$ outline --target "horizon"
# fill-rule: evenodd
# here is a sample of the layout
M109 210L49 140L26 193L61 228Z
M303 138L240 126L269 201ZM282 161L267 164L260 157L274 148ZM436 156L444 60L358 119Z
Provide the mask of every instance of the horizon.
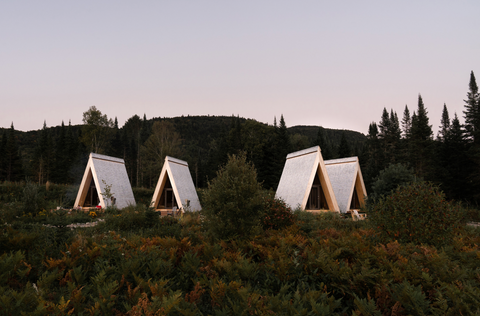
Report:
M117 117L120 125L135 114L149 118L205 115L222 116L238 115L269 124L283 113L288 127L301 125L357 131L367 135L370 122L379 122L384 106L389 112L392 108L401 120L405 104L411 113L416 110L418 94L422 96L435 136L440 122L444 102L452 119L456 112L462 123L464 106L471 70L480 75L480 43L475 41L480 25L476 12L480 10L480 2L469 0L459 3L444 1L429 3L410 1L391 3L373 0L360 3L352 0L339 3L306 0L297 2L267 0L260 3L250 0L239 3L210 0L193 3L147 1L136 3L120 0L69 2L53 0L46 3L29 0L22 2L4 2L0 4L0 35L2 39L0 83L2 90L0 94L0 127L9 128L12 122L19 131L41 130L44 121L50 126L59 126L62 120L77 125L82 122L82 113L93 105L109 117Z
M147 118L147 120L166 119L171 119L185 117L223 117L225 118L236 117L238 116L226 115L179 115L181 116L169 117L157 117ZM361 132L349 129L335 128L330 128L317 125L307 125L299 124L301 125L296 125L288 126L287 124L287 128L300 127L321 127L325 129L333 130L358 132L365 136L367 135ZM38 129L32 130L20 130L15 127L15 123L13 122L14 127L14 131L25 132L23 133L41 131L44 127ZM252 118L242 117L238 118L248 120L253 120L259 123L264 124L268 126L273 126L273 122L272 124L266 122L262 122ZM59 124L50 126L46 125L47 129L50 128L61 127L61 123ZM72 124L71 126L81 126L86 125L83 123L76 124ZM123 128L126 122L122 125L119 124L119 129ZM4 129L7 130L11 127L0 127L0 129ZM137 115L143 120L141 116L135 113L133 116ZM63 122L66 127L68 126L68 123ZM114 119L114 117L110 119Z

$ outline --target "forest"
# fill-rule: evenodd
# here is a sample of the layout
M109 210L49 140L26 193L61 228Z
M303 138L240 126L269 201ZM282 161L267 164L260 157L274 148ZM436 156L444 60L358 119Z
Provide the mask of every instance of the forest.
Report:
M28 179L37 183L79 184L90 151L121 158L125 160L132 187L152 188L156 184L165 156L169 155L187 161L197 188L205 188L209 180L214 178L218 168L226 163L228 155L244 152L257 169L259 181L263 183L264 188L276 190L287 153L317 145L321 147L324 160L353 156L359 157L365 182L369 193L373 182L382 170L393 164L400 164L412 170L416 177L439 185L449 198L477 205L480 197L480 113L478 86L472 70L466 97L462 124L457 113L452 116L444 104L438 135L434 135L426 107L420 94L416 108L404 107L401 120L395 110L384 108L380 114L378 123L374 121L369 125L367 135L347 130L334 130L316 126L295 126L287 128L283 115L271 125L235 116L189 116L145 119L135 114L120 128L116 118L109 118L94 106L85 111L82 125L74 126L62 124L55 127L47 127L46 121L42 130L25 132L15 131L13 123L10 129L0 129L0 152L4 153L0 158L0 181L24 181Z
M365 135L353 131L333 130L312 126L298 126L287 128L282 115L278 126L261 123L252 119L246 119L235 116L228 117L216 116L186 116L171 118L154 118L148 120L135 115L127 120L123 127L119 128L116 118L112 121L93 106L84 113L84 125L77 126L63 125L49 128L45 125L43 129L38 131L22 132L7 129L3 129L2 146L8 150L2 163L2 181L23 181L27 178L38 183L79 184L90 152L100 153L124 159L132 186L150 188L155 187L166 155L188 161L195 185L200 188L206 187L208 179L214 178L218 168L226 162L229 154L234 154L244 151L259 171L259 180L263 182L266 188L275 188L278 183L286 156L289 152L316 145L321 137L325 159L360 153L366 141Z

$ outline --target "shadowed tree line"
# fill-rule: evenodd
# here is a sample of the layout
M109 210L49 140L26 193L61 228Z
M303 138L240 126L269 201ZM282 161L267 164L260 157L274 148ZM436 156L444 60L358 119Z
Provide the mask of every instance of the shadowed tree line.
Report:
M299 126L287 128L283 115L271 125L235 116L186 116L171 118L156 118L148 119L133 115L120 129L117 119L110 119L93 105L83 115L83 125L74 126L70 124L53 127L48 127L45 121L42 130L25 132L15 131L13 127L4 130L0 140L1 150L7 154L2 156L1 165L0 181L21 181L27 178L39 183L80 183L89 152L93 152L123 158L133 187L155 187L166 155L186 160L189 164L193 179L197 187L206 187L208 180L214 178L217 170L227 162L228 155L245 152L247 159L254 164L259 174L259 179L265 188L276 189L287 153L317 145L321 146L325 159L354 155L364 146L365 136L359 132L324 129L314 126Z
M467 97L464 101L465 105L463 113L465 123L461 124L457 112L451 117L446 104L444 104L438 133L435 138L428 116L428 112L420 94L416 108L412 113L406 104L401 122L395 111L384 108L379 123L373 122L369 125L366 146L363 152L361 163L367 190L372 187L373 182L380 172L390 165L400 163L413 169L416 177L439 184L441 188L450 199L462 200L478 204L480 195L480 99L473 70L470 75Z
M271 125L235 116L184 116L172 118L147 118L134 115L120 128L116 118L112 119L103 114L93 105L83 115L83 125L48 127L45 121L42 130L25 132L15 131L13 125L8 129L0 129L0 181L21 181L29 178L40 183L50 181L56 183L79 183L90 151L123 158L133 187L155 187L166 154L188 161L194 182L197 187L206 187L209 180L214 178L217 170L227 162L228 155L245 153L248 161L252 162L258 172L258 177L265 188L276 189L288 153L319 144L324 160L352 156L359 156L368 192L380 171L391 165L400 163L414 170L415 177L438 183L448 198L478 203L480 189L480 99L475 77L472 70L462 117L466 122L461 125L458 113L451 116L444 103L438 135L434 136L427 109L420 94L415 110L405 106L401 120L393 109L384 108L379 122L373 122L369 125L367 137L358 132L327 129L316 126L296 126L287 128L283 115Z

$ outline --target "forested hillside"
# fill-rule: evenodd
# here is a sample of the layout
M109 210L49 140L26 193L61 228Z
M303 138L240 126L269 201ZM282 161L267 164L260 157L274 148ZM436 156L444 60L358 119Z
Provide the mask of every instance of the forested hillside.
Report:
M298 126L287 128L282 116L278 125L270 125L253 120L232 116L186 116L170 118L140 118L137 114L127 120L120 128L116 119L112 121L94 107L84 113L91 122L84 120L85 125L46 127L37 131L22 132L11 129L0 130L2 148L13 154L5 154L2 164L0 181L21 181L28 178L40 183L50 182L71 184L80 182L90 152L96 152L125 159L127 169L132 185L138 187L154 187L156 183L166 154L188 161L196 187L206 187L208 179L214 178L219 167L226 162L228 155L245 151L249 160L253 162L257 169L259 180L263 182L265 188L276 188L286 156L290 152L321 144L326 159L340 157L339 148L343 134L347 142L347 152L343 151L343 155L354 155L360 152L366 140L365 135L355 132L320 128L316 126Z
M456 113L452 116L444 104L441 122L433 122L440 125L439 135L434 135L427 108L419 94L416 108L404 107L401 120L395 110L384 108L379 115L378 123L373 119L369 127L367 136L354 131L326 129L318 126L296 126L288 128L282 115L272 126L247 118L218 116L186 116L171 118L148 118L134 115L120 128L116 119L112 120L93 106L84 112L83 125L46 127L38 131L23 132L15 131L13 127L0 130L0 181L22 181L28 178L40 183L79 183L90 151L123 158L133 187L155 187L166 154L188 161L196 187L206 187L209 179L213 179L219 167L225 163L229 154L234 154L244 151L257 170L259 179L265 188L276 189L287 153L317 145L321 147L324 160L358 155L368 192L381 171L391 165L400 164L411 169L417 178L433 182L444 190L448 198L478 204L480 200L480 100L475 76L472 70L463 113Z

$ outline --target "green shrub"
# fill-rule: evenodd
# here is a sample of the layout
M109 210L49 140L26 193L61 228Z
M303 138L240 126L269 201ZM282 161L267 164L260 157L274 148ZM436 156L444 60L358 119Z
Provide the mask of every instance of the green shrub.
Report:
M286 204L283 200L277 198L269 197L264 197L264 212L262 220L262 225L263 229L281 229L289 226L294 223L294 217L291 209Z
M390 195L386 196L381 199L369 209L369 220L384 238L391 240L398 240L402 242L424 243L438 246L443 245L450 241L460 227L461 222L463 215L463 211L459 204L446 201L444 193L437 187L422 181L399 187Z
M208 230L215 238L226 239L237 237L248 237L253 235L260 226L260 221L262 214L262 207L261 186L257 181L257 174L252 164L247 162L245 154L229 156L227 164L217 172L217 177L208 183L208 189L205 190L203 196L203 213L205 216L205 223Z
M415 176L413 170L402 164L391 164L386 168L380 172L380 173L374 180L372 187L372 192L369 196L369 203L374 202L383 196L385 196L393 192L398 186L407 184L415 181Z
M16 183L14 182L10 182L4 181L6 182L0 183L0 200L1 202L10 203L14 202L21 201L23 194L23 190L25 183L21 182Z
M109 213L105 219L105 224L106 228L110 230L121 231L135 231L143 229L148 228L154 227L158 222L159 214L151 211L151 209L147 209L144 205L140 204L135 206L129 206L120 211L116 214L112 209Z
M31 181L28 181L25 186L23 190L23 210L24 214L28 214L35 215L42 211L45 206L45 200L43 195L39 191L39 186Z
M295 210L294 213L295 224L297 225L302 232L308 235L313 234L317 231L328 229L336 229L342 231L352 231L361 228L366 228L367 224L366 221L353 221L350 219L346 219L342 218L341 214L334 212L313 213L306 211L299 210Z

